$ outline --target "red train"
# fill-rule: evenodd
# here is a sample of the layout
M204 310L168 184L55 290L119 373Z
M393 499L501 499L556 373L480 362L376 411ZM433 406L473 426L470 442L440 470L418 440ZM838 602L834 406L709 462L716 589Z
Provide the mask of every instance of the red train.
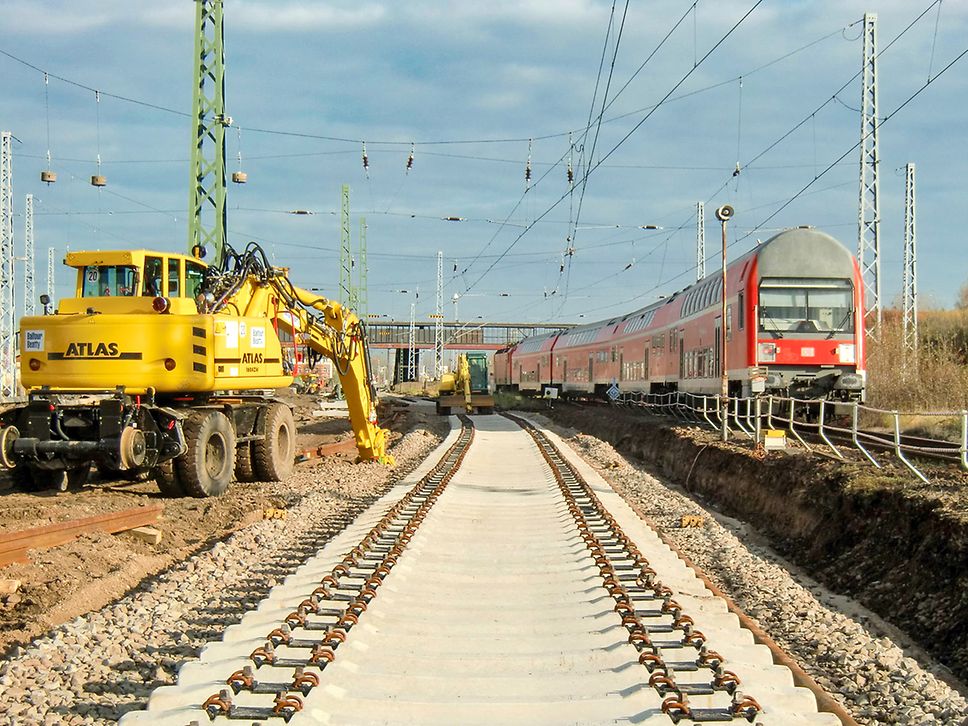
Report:
M782 231L727 266L726 346L730 396L746 396L765 392L804 398L863 400L865 391L863 283L859 266L853 255L836 239L813 228L803 227ZM562 395L605 395L613 385L623 392L686 392L716 394L721 392L721 318L722 272L717 272L667 298L628 314L556 333L528 338L495 354L494 365L496 387L537 393L552 387Z

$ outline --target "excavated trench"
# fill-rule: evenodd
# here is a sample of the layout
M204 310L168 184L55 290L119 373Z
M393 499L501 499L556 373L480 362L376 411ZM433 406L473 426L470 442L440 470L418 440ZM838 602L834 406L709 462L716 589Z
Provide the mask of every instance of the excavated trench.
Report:
M720 445L714 433L659 420L628 409L581 407L559 403L554 410L541 412L563 425L612 443L616 449L641 461L652 472L682 486L723 513L746 521L771 540L773 547L829 588L851 596L899 628L953 671L963 682L968 679L968 477L956 470L939 469L930 473L935 483L927 486L902 467L879 470L869 466L833 461L799 451L772 453L761 461L749 447Z

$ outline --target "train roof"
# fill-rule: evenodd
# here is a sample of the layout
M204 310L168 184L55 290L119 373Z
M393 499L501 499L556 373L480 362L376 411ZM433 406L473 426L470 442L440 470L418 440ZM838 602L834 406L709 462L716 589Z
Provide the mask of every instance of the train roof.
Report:
M797 227L780 232L729 263L729 267L745 266L752 258L756 257L759 278L770 277L803 278L851 277L853 273L853 256L838 240L826 233L811 227ZM626 314L578 326L562 332L557 347L567 347L594 342L600 331L625 322L624 333L630 334L648 326L659 309L674 302L686 293L705 285L711 287L721 285L721 272L717 271L697 282L641 308Z

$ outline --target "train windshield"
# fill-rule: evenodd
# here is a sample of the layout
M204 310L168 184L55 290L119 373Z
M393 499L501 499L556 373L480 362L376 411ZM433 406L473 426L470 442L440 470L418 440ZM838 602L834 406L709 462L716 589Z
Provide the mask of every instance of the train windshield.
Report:
M768 278L762 281L759 293L759 331L778 337L788 334L819 333L852 333L854 324L853 305L853 290L850 280L819 280Z

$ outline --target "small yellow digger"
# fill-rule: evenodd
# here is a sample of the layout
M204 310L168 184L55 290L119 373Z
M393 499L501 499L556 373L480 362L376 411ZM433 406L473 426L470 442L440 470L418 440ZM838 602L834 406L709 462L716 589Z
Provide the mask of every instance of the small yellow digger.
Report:
M489 393L487 357L485 353L463 353L458 356L455 372L443 374L439 385L436 406L437 413L441 415L450 415L453 410L462 409L467 413L493 414L495 402L493 396Z

